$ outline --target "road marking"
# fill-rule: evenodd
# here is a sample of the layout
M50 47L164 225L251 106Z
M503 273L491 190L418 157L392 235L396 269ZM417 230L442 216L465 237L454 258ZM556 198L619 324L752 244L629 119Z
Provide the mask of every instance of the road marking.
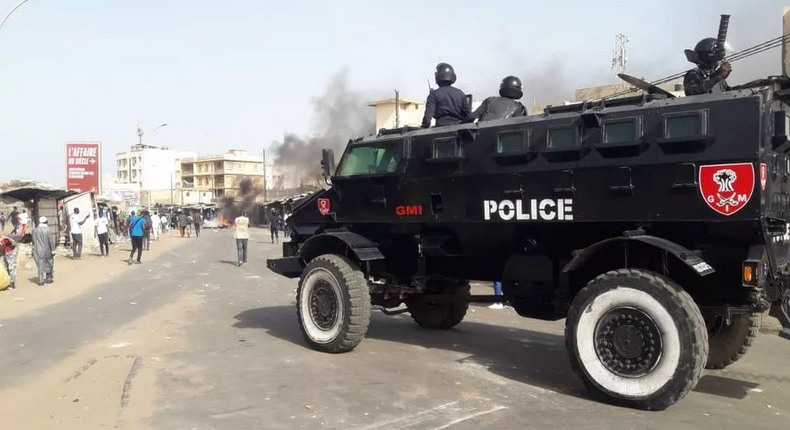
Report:
M436 407L421 411L416 414L384 422L374 424L363 429L364 430L377 430L381 429L394 430L408 430L412 429L429 430L442 430L459 423L484 415L508 408L498 405L491 405L487 402L482 400L468 400L466 401L456 401L444 404Z

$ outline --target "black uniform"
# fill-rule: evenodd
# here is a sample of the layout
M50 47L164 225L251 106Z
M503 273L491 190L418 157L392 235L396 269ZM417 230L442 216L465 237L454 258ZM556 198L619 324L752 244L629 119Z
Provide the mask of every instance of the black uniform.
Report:
M711 93L720 93L731 89L725 80L731 70L731 66L724 59L724 49L722 44L715 38L706 38L698 42L693 50L685 50L686 56L689 61L697 65L697 68L687 72L684 78L684 85L685 95L688 96Z
M482 121L511 118L512 117L526 116L528 113L524 105L518 101L506 97L494 96L485 99L481 105L471 114L471 119L478 119Z
M700 66L687 72L684 78L684 85L685 95L688 96L711 93L719 93L730 90L730 86L726 82L719 73L708 67L700 65Z
M444 85L435 90L431 90L426 102L425 114L422 123L422 127L426 128L430 127L431 119L436 118L436 126L443 126L457 124L469 117L471 110L468 100L463 91L450 85Z

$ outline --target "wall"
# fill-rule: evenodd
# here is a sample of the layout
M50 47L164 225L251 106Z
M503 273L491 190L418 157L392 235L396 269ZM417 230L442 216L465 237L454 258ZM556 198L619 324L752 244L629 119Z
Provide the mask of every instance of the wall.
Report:
M114 204L124 204L132 206L140 205L140 184L133 184L113 183L104 187L105 189L104 195Z
M409 103L401 103L399 114L399 127L407 126L420 127L425 110L424 102L415 104ZM391 103L382 104L375 106L376 112L376 130L383 128L391 129L395 127L396 117L395 113L396 111L394 101Z
M81 227L83 242L83 254L90 254L94 248L98 248L98 240L94 234L95 229L94 218L95 201L92 193L88 192L64 199L64 210L65 214L71 215L75 208L79 208L79 217L83 219L86 215L90 215Z
M140 202L144 207L153 206L157 204L164 205L184 205L207 204L213 202L214 194L211 190L176 189L172 190L168 189L163 190L150 190L141 192Z
M292 165L275 165L271 166L267 166L266 173L266 184L267 190L299 189L300 184L301 170L298 166ZM340 154L336 154L336 158L340 156Z
M186 158L194 155L194 153L157 149L149 149L147 148L142 150L141 177L141 190L156 190L169 189L174 186L175 180L175 173L177 169L177 164L176 160L180 158Z
M139 183L142 190L170 189L178 179L177 173L179 169L176 159L194 157L196 153L185 151L176 151L159 148L141 148L133 145L130 151L116 154L115 172L116 182L124 184L133 183Z

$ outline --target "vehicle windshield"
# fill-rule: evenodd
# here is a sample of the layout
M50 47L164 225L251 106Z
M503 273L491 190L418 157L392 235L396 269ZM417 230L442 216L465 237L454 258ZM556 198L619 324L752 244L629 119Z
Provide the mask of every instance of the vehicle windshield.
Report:
M338 176L350 176L389 173L395 172L401 157L401 141L391 141L389 142L379 142L369 145L356 145L350 148L338 170Z

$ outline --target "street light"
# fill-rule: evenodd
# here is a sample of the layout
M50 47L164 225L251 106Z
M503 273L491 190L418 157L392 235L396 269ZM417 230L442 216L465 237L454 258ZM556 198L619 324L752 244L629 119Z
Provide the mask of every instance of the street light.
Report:
M145 133L142 125L138 122L137 125L137 132L139 139L139 144L142 145L143 143L142 138ZM167 123L163 123L155 128L150 132L149 136L151 135L159 129L168 125Z
M14 12L18 9L24 4L28 2L30 0L23 0L18 3L3 17L2 21L0 21L0 28L2 28L5 23Z

